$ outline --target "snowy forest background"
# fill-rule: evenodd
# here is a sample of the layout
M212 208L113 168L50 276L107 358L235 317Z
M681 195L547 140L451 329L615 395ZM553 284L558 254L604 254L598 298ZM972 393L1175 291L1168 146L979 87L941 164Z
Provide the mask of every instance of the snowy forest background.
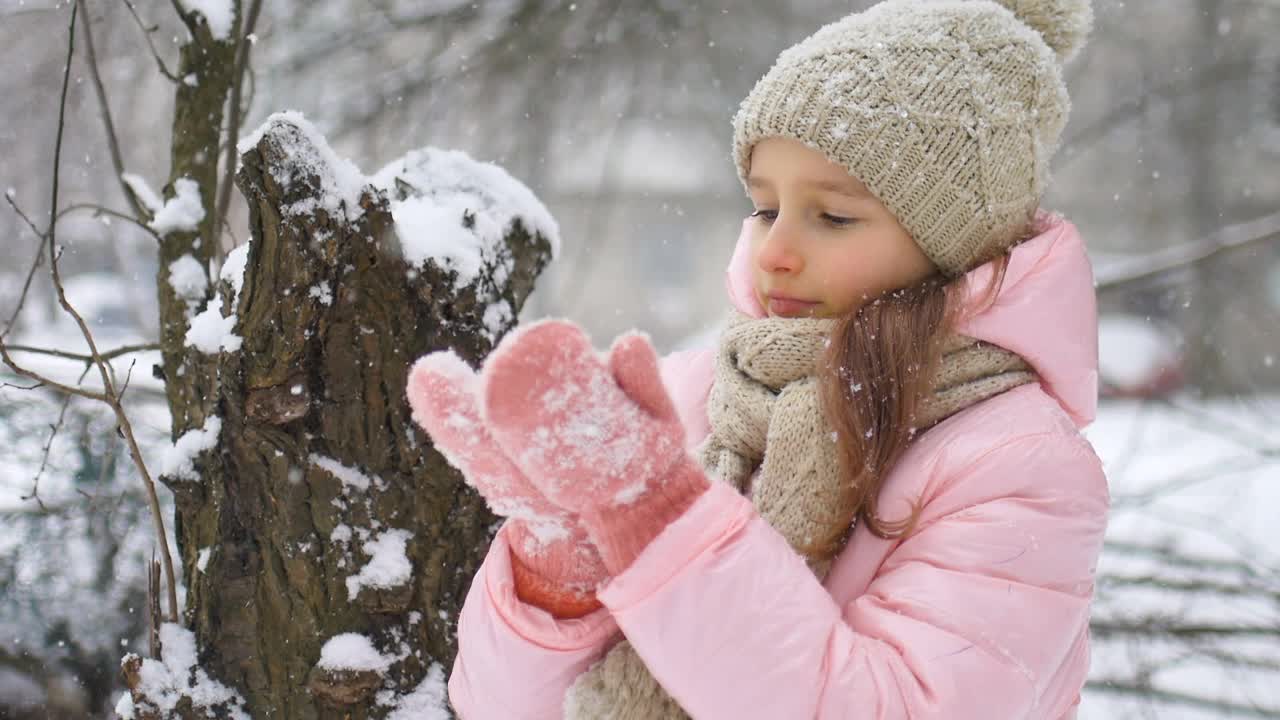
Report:
M1095 0L1096 28L1090 44L1067 72L1074 105L1045 205L1071 217L1086 237L1100 282L1105 396L1098 422L1086 432L1107 465L1114 505L1094 613L1094 661L1081 718L1280 717L1280 429L1280 11L1276 0ZM539 279L519 319L564 315L587 326L599 345L632 326L646 329L664 352L708 337L723 313L722 271L748 207L729 160L729 117L780 50L864 2L690 3L667 0L558 2L551 0L268 0L255 20L243 94L242 138L276 111L297 110L345 157L369 174L418 147L452 148L502 167L532 190L556 218L564 248ZM34 384L0 370L0 718L109 718L122 692L120 659L148 648L148 564L157 545L144 486L108 406ZM158 364L157 238L152 232L89 204L133 216L117 170L85 44L79 35L66 95L57 234L65 296L89 322L100 349L137 347L112 359L138 443L148 461L161 466L174 440ZM81 331L60 306L47 269L36 272L15 317L47 220L71 3L0 0L0 185L9 201L0 208L0 316L15 358L66 384L94 386ZM189 37L177 10L219 3L81 0L79 23L87 23L123 169L158 192L168 179L178 49ZM248 240L249 214L243 197L233 189L214 265ZM159 498L171 518L173 496L162 486Z

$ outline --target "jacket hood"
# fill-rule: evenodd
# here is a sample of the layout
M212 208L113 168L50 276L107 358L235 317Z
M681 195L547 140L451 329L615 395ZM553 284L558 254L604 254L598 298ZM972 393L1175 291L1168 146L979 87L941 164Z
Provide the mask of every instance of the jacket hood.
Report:
M1037 217L1040 234L1013 247L1003 283L993 303L985 307L978 304L995 271L995 263L987 263L966 273L970 311L964 313L957 329L960 333L1013 351L1026 360L1039 374L1041 387L1059 403L1079 429L1091 423L1096 415L1098 392L1098 341L1096 297L1092 266L1077 228L1060 215L1042 212ZM738 311L755 318L767 316L753 292L747 222L745 221L727 271L726 284L730 301Z

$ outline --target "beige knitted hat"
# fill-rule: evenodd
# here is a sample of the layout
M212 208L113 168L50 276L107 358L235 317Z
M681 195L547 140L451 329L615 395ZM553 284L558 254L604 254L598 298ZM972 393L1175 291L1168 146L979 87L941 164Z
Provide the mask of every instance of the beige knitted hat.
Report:
M743 101L734 118L734 157L745 188L752 147L765 137L790 137L818 150L859 179L890 210L935 264L950 276L957 276L1007 250L1028 226L1049 181L1048 167L1069 112L1069 99L1060 69L1084 44L1093 20L1090 0L888 0L828 25L782 53Z

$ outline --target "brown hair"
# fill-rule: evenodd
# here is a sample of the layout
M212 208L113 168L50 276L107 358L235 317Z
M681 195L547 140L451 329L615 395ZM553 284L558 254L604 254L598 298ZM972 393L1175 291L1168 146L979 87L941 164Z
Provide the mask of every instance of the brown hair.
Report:
M833 331L818 375L823 413L834 434L841 475L849 481L839 511L847 513L846 522L833 524L840 531L827 538L816 538L810 550L837 550L853 521L865 522L873 535L890 540L909 534L914 529L922 508L914 502L910 516L890 523L877 514L877 500L883 481L920 430L913 422L923 400L933 389L932 381L942 355L943 342L958 323L962 312L978 312L996 299L1010 259L1007 252L995 259L995 272L979 303L965 307L961 301L968 292L966 275L951 281L939 272L916 285L885 294L840 319ZM1020 240L1035 233L1029 230Z

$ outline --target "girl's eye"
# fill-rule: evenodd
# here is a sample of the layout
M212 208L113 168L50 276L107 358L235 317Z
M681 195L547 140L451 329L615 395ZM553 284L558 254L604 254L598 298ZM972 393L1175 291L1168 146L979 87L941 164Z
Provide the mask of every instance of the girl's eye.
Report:
M838 216L827 213L821 213L822 220L832 226L840 228L847 227L857 222L856 219ZM767 223L771 223L776 221L779 211L775 210L759 209L751 213L750 217L760 219Z

